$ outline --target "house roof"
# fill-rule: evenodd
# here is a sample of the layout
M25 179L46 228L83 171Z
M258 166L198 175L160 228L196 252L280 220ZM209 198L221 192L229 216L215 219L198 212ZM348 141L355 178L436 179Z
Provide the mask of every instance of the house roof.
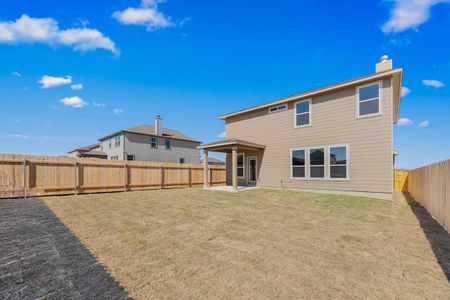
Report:
M208 162L217 163L225 163L224 161L216 158L210 157L208 157Z
M145 135L153 136L157 136L155 133L155 127L151 125L141 125L134 127L116 132L112 134L106 136L99 139L99 141L101 141L116 135L126 132ZM166 137L174 139L189 141L198 143L202 143L201 142L191 138L179 131L171 129L163 128L162 131L161 137Z
M227 139L210 143L204 144L198 147L198 149L203 149L213 151L217 151L224 152L229 151L234 147L238 147L239 149L256 150L260 150L265 148L265 146L251 142L243 140L237 139L231 138L233 139Z
M93 144L86 146L75 149L68 152L68 153L77 152L75 151L82 152L87 152L98 147L100 147L100 145L98 142L97 144Z
M87 152L82 153L82 155L93 156L107 156L107 154L105 152L96 150L92 150Z
M267 102L263 104L251 107L224 115L220 117L222 120L257 110L289 102L311 97L316 95L354 86L366 83L373 80L386 78L391 76L395 78L393 86L394 90L393 96L394 94L394 123L397 123L398 119L399 104L400 100L400 94L402 81L403 67L376 73L342 82L335 84L329 85L308 91L292 95L273 101Z

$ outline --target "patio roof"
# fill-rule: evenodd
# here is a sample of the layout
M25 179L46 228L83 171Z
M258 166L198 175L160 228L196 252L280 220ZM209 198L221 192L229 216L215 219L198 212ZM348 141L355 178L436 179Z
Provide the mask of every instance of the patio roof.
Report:
M238 139L226 139L224 140L218 141L210 143L204 144L198 147L198 149L202 149L208 151L224 152L228 152L230 151L235 147L240 148L238 149L253 150L257 151L265 148L265 146L251 142Z

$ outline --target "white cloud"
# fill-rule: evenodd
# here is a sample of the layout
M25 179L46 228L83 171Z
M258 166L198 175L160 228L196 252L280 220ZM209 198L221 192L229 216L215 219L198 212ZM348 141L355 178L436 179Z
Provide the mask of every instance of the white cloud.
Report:
M124 110L119 108L114 108L113 111L114 114L120 114L124 112Z
M418 126L422 128L425 128L430 126L432 124L428 121L424 121L420 122Z
M21 73L17 71L14 71L10 73L11 75L17 77L21 77Z
M40 84L41 84L41 88L45 89L62 85L72 84L72 78L71 76L61 77L56 77L45 75L37 82Z
M147 31L152 31L169 27L175 26L175 23L167 16L158 10L158 4L166 2L163 0L142 0L140 7L136 8L130 7L122 11L118 11L114 12L112 16L116 19L121 23L127 25L136 25L145 26Z
M102 108L106 106L106 104L102 103L94 102L92 103L94 107L97 107Z
M67 97L60 100L61 103L67 106L75 108L82 108L88 105L89 104L82 99L76 96L74 97Z
M400 118L397 123L396 125L401 126L410 126L414 124L414 123L411 119L407 118Z
M401 97L405 97L410 94L410 89L406 87L402 87L401 90Z
M226 132L225 131L221 133L218 135L218 138L225 139L226 135Z
M60 29L57 21L51 18L32 18L25 14L14 21L4 22L0 22L0 43L9 44L30 43L28 44L40 43L52 46L56 46L60 45L72 47L76 51L80 51L84 52L97 49L104 49L116 54L120 53L112 40L96 29L84 28L72 28L64 30Z
M83 88L83 86L80 82L79 84L75 84L71 85L71 89L74 90L82 90Z
M27 135L19 134L9 134L7 135L6 136L6 137L13 138L22 139L26 139L31 138Z
M391 12L390 18L382 27L382 31L385 33L392 33L401 32L410 29L416 29L420 25L428 21L430 15L430 11L431 7L437 4L442 3L450 2L449 0L393 0L394 4L393 8Z
M428 80L424 80L422 81L424 85L433 87L437 88L441 88L445 86L446 85L442 82L438 80L430 79Z

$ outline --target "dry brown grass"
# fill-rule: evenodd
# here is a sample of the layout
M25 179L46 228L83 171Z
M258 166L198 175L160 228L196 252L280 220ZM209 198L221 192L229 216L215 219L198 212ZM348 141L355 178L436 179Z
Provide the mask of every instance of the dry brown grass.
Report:
M449 298L450 285L418 220L405 200L387 201L364 198L269 190L254 190L235 194L194 189L168 190L45 198L45 202L52 210L100 260L133 297L140 299L155 298L251 298L255 299L282 298L406 298Z

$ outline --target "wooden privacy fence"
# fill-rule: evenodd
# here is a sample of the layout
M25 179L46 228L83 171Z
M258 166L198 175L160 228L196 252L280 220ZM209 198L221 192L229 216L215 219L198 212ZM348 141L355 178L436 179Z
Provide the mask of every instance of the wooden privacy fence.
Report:
M394 179L394 186L396 191L407 192L408 188L408 176L409 172L407 170L397 169L395 170Z
M181 164L126 161L119 161L88 159L77 159L65 157L48 157L0 154L0 198L75 194L126 191L150 189L158 189L180 187L191 187L203 185L203 164ZM209 180L211 185L226 184L226 168L222 166L209 166Z
M408 191L421 205L425 207L430 214L448 231L450 231L450 160L449 160L423 167L410 171L409 170L408 183Z

